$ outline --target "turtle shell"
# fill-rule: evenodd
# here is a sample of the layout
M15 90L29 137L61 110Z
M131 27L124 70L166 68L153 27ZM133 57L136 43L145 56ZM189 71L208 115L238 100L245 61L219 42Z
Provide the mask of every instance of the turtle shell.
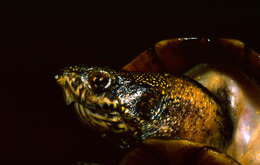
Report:
M163 159L170 163L182 164L181 161L174 160L179 157L184 158L192 155L195 156L198 164L238 164L238 162L246 165L248 164L253 165L260 164L260 140L260 133L260 54L249 48L241 41L233 39L190 38L174 38L176 39L164 40L157 43L151 48L143 52L123 67L123 70L129 71L150 72L166 72L174 74L184 74L198 81L212 92L226 107L230 112L233 123L234 130L231 144L225 152L226 156L212 149L208 149L202 152L194 152L194 148L201 148L202 144L198 144L181 140L169 140L155 139L150 142L144 142L145 145L131 152L123 159L122 164L137 164L143 162L157 158L152 153L140 157L140 153L147 153L147 147L152 150L159 150L162 156L158 159ZM231 160L231 157L238 161ZM204 160L209 160L208 163Z
M168 164L181 165L191 164L196 165L239 165L239 163L235 160L226 154L219 152L212 148L205 146L202 144L189 141L185 140L171 140L153 139L149 139L144 142L144 146L136 148L131 152L125 156L123 160L121 161L121 165L142 165L146 164L155 165L163 164L168 165Z

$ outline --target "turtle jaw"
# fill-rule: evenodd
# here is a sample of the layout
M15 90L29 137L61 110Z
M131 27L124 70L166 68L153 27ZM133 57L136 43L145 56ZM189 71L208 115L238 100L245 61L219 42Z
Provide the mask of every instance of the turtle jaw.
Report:
M100 105L88 107L76 102L74 105L77 113L82 122L87 125L95 129L97 129L101 131L102 132L111 132L120 133L125 132L128 130L128 126L127 125L122 118L119 112L110 110L111 109L99 107L101 106Z
M87 125L104 133L104 132L109 133L126 133L133 132L134 128L127 123L124 117L121 113L120 108L121 107L119 101L115 99L116 100L110 100L109 98L102 96L87 96L85 102L75 102L75 108L78 115L82 122Z

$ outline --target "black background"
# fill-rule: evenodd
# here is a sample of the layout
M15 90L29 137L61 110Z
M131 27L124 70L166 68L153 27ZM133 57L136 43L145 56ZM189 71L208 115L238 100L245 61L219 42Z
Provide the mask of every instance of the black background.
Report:
M0 45L1 65L1 109L0 128L1 132L0 139L0 160L34 160L40 162L46 160L65 160L72 161L76 160L101 161L111 162L111 159L118 157L118 153L112 145L107 144L98 138L96 134L84 128L80 123L70 107L65 106L60 89L55 83L54 74L64 66L82 63L92 65L104 65L116 68L120 68L138 54L160 40L178 37L197 36L208 36L234 38L242 40L250 47L260 52L260 13L258 8L251 7L256 4L247 4L250 8L238 8L233 4L229 4L225 8L221 2L213 4L214 8L198 8L203 4L192 4L187 8L184 3L181 8L173 4L163 7L158 4L103 4L95 5L91 4L83 5L78 4L74 6L59 4L52 5L40 4L28 8L18 7L11 7L1 11L1 41Z

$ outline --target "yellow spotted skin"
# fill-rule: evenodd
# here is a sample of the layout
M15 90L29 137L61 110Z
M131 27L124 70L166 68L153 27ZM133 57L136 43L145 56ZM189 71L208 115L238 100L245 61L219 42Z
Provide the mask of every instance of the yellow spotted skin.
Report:
M169 75L168 74L152 73L153 74L149 73L134 73L128 72L128 74L130 73L129 77L130 77L137 83L141 85L143 84L147 84L153 86L151 87L162 88L166 88L167 86L167 80L165 76L165 75ZM125 73L120 73L123 74L127 74Z
M115 137L125 144L130 145L138 141L142 141L148 138L158 137L163 138L184 139L205 144L223 150L228 145L232 132L232 125L228 114L209 91L197 82L184 76L176 76L166 73L147 73L118 71L108 68L80 66L75 66L64 69L62 73L56 76L57 81L62 87L66 96L66 103L74 102L79 116L84 123L95 129L107 134L116 134Z
M231 135L232 130L230 121L227 118L228 114L225 114L224 110L220 106L207 90L195 82L187 78L182 77L178 78L174 77L169 77L167 82L168 86L165 90L164 95L166 95L170 98L169 101L169 114L166 120L170 117L171 127L166 126L166 129L161 131L165 134L169 133L169 137L172 132L176 132L180 138L184 138L188 140L204 143L219 148L225 148Z

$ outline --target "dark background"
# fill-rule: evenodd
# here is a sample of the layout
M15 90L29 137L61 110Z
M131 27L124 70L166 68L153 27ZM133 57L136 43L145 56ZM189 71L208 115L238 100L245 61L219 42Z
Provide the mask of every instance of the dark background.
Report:
M1 37L0 41L1 73L1 109L0 128L1 132L0 139L0 160L34 160L39 162L43 161L66 160L70 161L87 160L91 162L102 161L109 162L119 154L114 146L100 140L96 134L84 128L80 123L70 107L65 106L60 89L55 83L54 74L64 66L82 63L92 65L104 65L116 68L121 68L139 53L148 48L158 41L171 38L193 36L204 36L223 37L240 39L252 48L260 52L260 11L255 4L247 4L242 9L233 4L229 4L224 8L221 2L213 4L214 8L198 8L201 4L195 6L191 4L189 8L172 5L161 7L154 3L152 8L149 4L142 5L138 4L121 4L120 8L117 4L85 5L80 8L69 5L65 7L60 4L55 7L44 6L38 4L34 7L27 9L20 7L1 10Z

